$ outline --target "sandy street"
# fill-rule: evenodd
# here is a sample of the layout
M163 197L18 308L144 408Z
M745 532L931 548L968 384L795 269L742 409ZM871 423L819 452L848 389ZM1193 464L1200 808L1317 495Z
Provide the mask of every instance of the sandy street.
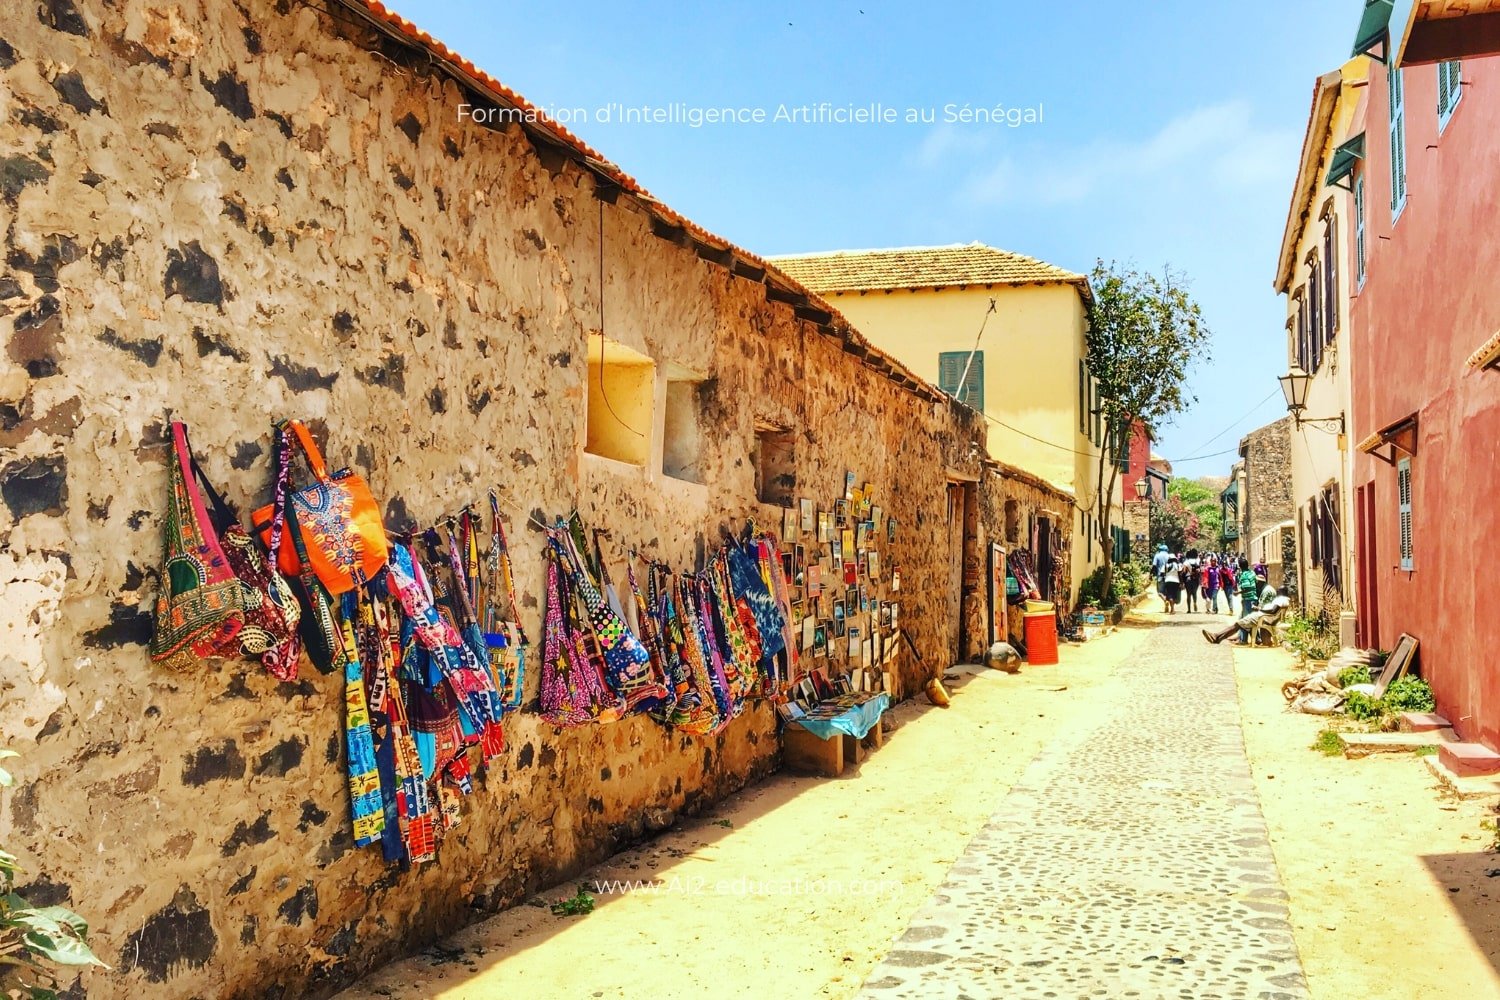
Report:
M1018 676L958 667L953 709L943 712L918 699L895 709L898 728L864 764L835 780L779 776L562 887L381 970L344 994L343 998L644 997L664 995L814 997L943 995L987 982L998 997L1034 987L1073 997L1110 982L1144 997L1189 995L1178 987L1252 996L1272 981L1271 995L1326 1000L1500 997L1500 923L1493 914L1500 857L1488 852L1487 804L1446 798L1414 755L1327 758L1308 748L1323 721L1284 713L1278 684L1292 673L1292 656L1273 650L1199 650L1194 622L1144 613L1106 640L1064 648L1061 666L1027 668ZM581 886L595 893L594 912L556 917L547 908ZM1203 716L1173 724L1200 698ZM642 884L630 891L605 891L619 880Z
M1059 666L1026 668L1018 676L960 666L951 710L936 710L919 697L895 708L899 728L869 760L835 780L779 775L577 880L585 886L616 879L656 880L657 890L597 896L595 912L583 917L555 917L544 907L520 906L458 934L437 949L387 967L342 995L347 1000L376 997L461 999L530 995L557 997L741 996L770 997L845 997L854 994L1034 756L1054 737L1071 730L1087 730L1111 709L1112 672L1149 633L1136 627L1086 645L1065 647ZM572 883L545 894L547 904L574 894Z
M1283 884L1289 893L1291 917L1308 984L1315 1000L1342 1000L1353 997L1386 1000L1471 1000L1500 996L1500 856L1488 850L1491 836L1480 823L1493 815L1487 803L1459 800L1445 794L1419 758L1408 754L1376 754L1359 760L1324 756L1307 748L1325 724L1316 717L1284 713L1279 684L1294 675L1292 655L1280 650L1236 650L1236 661L1247 749Z

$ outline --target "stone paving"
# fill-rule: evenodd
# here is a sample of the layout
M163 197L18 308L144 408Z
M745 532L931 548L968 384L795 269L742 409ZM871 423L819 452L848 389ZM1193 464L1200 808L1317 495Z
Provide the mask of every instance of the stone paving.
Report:
M1244 748L1230 649L1205 644L1199 628L1226 619L1181 615L1159 627L1117 671L1118 711L1098 728L1061 737L1035 760L952 868L948 878L866 981L862 998L1123 998L1300 1000L1308 995Z

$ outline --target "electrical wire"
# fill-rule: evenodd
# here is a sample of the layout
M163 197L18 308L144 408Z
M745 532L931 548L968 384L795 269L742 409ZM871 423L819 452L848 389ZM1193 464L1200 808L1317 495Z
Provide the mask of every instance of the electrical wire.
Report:
M1259 401L1247 412L1232 423L1227 427L1192 450L1196 451L1209 445L1237 427L1256 412L1262 406L1273 397L1280 389L1274 389ZM1190 461L1195 460L1190 458L1180 461Z

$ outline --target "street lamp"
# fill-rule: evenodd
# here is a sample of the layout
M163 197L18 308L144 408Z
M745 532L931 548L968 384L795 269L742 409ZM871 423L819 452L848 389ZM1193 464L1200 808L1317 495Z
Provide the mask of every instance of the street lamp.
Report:
M1345 417L1342 411L1337 417L1315 418L1303 418L1312 379L1312 376L1298 366L1293 366L1287 374L1278 378L1286 401L1287 410L1291 414L1298 429L1305 424L1319 424L1336 425L1340 436L1346 432Z
M1151 494L1147 477L1143 476L1135 482L1134 489L1138 500L1145 500Z

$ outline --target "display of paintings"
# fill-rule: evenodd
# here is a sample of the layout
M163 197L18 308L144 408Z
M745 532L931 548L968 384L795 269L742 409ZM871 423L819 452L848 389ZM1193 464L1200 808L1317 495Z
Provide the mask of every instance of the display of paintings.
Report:
M803 618L801 625L801 649L804 651L812 650L815 638L816 626L816 621L814 617L810 615L807 617Z
M883 516L883 509L879 506L873 506L871 510L870 519L874 525L878 527L882 520Z
M812 498L801 498L800 503L800 528L802 533L811 533L815 528L815 508Z
M846 500L836 500L834 506L834 519L836 524L841 527L850 523L850 514L851 508L850 501Z
M834 529L834 516L832 512L824 511L819 511L817 515L817 542L826 543L832 540Z
M858 567L855 562L846 562L843 567L843 581L846 586L853 586L857 584L859 578Z
M814 629L813 642L812 648L814 657L826 656L828 651L828 628L825 623L819 622Z
M823 587L823 568L821 563L815 562L806 567L805 572L806 587L809 594L816 594Z
M886 520L886 533L887 541L894 541L896 536L897 519L889 516Z
M865 667L869 667L873 665L874 659L874 653L873 640L868 638L862 643L861 652L861 664Z
M871 610L869 594L866 586L861 585L857 587L858 601L859 610L863 613Z
M874 580L878 580L880 573L880 560L878 550L870 549L867 554L867 574L870 579Z
M890 602L882 602L880 608L879 617L880 627L883 629L889 629L893 627L896 615L896 605Z
M842 603L833 605L833 633L835 637L841 637L845 636L846 622L845 610Z
M780 553L783 574L786 579L794 581L796 576L795 555L794 550L790 547Z
M856 486L856 474L852 471L846 471L845 481L844 498L846 501L852 498L853 492Z
M892 569L890 589L893 593L901 591L901 574L899 568Z
M856 534L853 529L845 528L840 533L840 550L836 561L840 563L848 563L854 560L857 548L856 543Z
M869 521L859 521L856 525L855 531L856 547L863 550L866 546L868 538L871 533L871 526Z
M861 498L858 503L853 504L853 509L854 515L857 520L864 521L869 519L872 507L871 498L867 495Z
M804 572L805 566L805 550L803 545L799 543L792 547L793 557L793 565L794 575L799 575Z
M862 632L860 628L856 627L851 627L847 629L848 650L848 654L851 660L855 660L859 657L862 644L861 636Z

